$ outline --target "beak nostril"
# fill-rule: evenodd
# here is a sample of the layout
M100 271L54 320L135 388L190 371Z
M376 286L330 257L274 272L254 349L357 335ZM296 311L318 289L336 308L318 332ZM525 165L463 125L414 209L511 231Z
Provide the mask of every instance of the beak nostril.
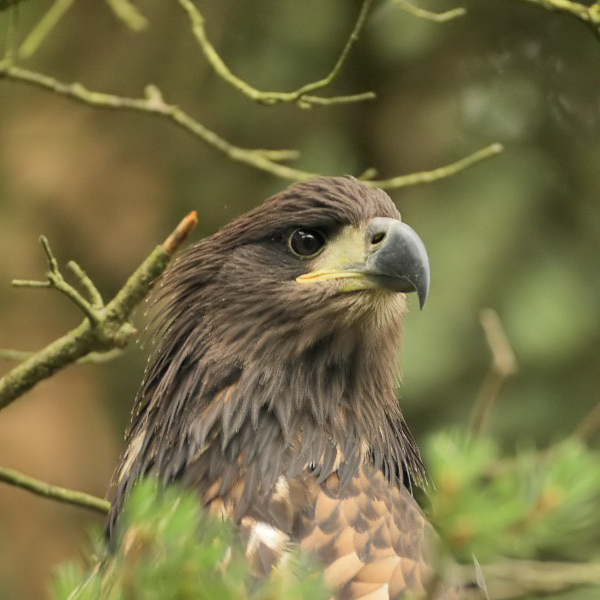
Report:
M385 232L379 232L374 235L371 239L371 243L372 245L376 245L380 243L385 237Z

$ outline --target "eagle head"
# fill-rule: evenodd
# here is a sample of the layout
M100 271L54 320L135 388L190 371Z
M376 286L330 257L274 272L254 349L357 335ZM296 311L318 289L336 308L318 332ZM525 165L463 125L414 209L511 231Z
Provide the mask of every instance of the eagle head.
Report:
M408 292L416 292L422 307L429 288L429 265L424 245L416 233L400 220L399 212L387 194L349 177L321 177L292 185L184 252L159 282L154 348L136 401L126 449L115 477L117 491L111 517L113 523L132 483L141 476L154 475L164 482L179 481L202 492L205 504L215 506L238 522L267 501L282 482L310 476L319 485L335 474L342 488L352 482L366 463L394 486L425 477L419 452L403 418L395 393L398 376L397 358Z

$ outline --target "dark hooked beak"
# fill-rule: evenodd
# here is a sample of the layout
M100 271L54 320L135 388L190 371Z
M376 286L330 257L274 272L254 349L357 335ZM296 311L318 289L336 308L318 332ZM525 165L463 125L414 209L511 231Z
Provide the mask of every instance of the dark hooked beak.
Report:
M423 308L428 294L430 282L430 271L427 251L421 239L411 227L395 219L379 217L372 220L366 230L367 248L370 244L365 263L365 274L377 280L382 287L399 292L416 292L419 299L420 307Z
M296 282L308 285L329 280L344 280L343 285L339 289L341 293L369 289L385 289L397 292L416 292L422 309L428 294L430 277L429 262L424 244L412 228L396 219L379 217L369 222L365 229L359 230L349 226L343 229L311 263L312 270L297 277Z

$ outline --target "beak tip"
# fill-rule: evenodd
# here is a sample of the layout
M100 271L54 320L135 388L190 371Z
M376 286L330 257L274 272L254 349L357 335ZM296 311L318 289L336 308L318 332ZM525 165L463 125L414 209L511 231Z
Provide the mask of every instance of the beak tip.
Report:
M389 219L374 219L371 226L375 230L385 230L386 235L382 244L371 254L369 268L375 275L383 276L387 286L396 291L407 293L416 292L421 310L424 306L428 295L430 283L430 271L428 255L424 243L415 231L405 223Z
M422 241L414 231L410 230L412 236L413 248L413 252L412 257L417 271L414 282L414 290L417 294L419 301L420 310L423 310L429 293L430 281L430 271L428 254Z
M419 300L420 310L423 310L428 297L430 280L429 276L429 272L427 272L426 277L416 289L417 295Z

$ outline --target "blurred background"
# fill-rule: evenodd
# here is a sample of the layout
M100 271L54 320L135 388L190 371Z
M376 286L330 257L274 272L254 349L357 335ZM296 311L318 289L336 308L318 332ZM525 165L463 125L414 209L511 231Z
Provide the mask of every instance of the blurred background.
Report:
M69 82L77 81L94 90L139 98L147 84L156 84L166 96L231 143L247 148L294 148L302 153L293 166L326 174L359 174L374 166L381 178L436 168L496 141L505 145L504 154L446 180L389 192L405 218L420 234L429 249L432 269L431 297L422 313L413 301L402 359L405 380L399 396L408 420L420 440L438 428L464 427L492 360L479 323L480 309L496 308L518 359L519 371L503 391L487 428L508 451L522 443L542 446L569 434L600 399L600 42L580 21L524 3L505 0L463 0L468 15L441 25L410 16L391 1L375 2L365 29L338 79L323 96L376 91L376 101L303 110L293 105L257 106L214 75L194 42L187 17L178 2L139 0L136 5L149 22L145 31L133 32L120 23L105 3L76 1L35 55L21 65ZM231 160L166 121L133 112L96 110L33 87L3 79L0 92L0 347L36 351L81 321L79 312L55 291L11 289L11 279L42 279L47 265L37 236L45 234L62 265L72 258L85 268L107 299L188 211L197 208L201 219L194 239L208 235L289 183ZM56 484L103 496L119 454L132 403L144 367L145 351L134 343L118 361L100 365L73 366L35 388L0 414L0 463ZM291 90L324 76L335 63L359 13L360 3L346 0L223 0L197 3L206 16L208 35L234 73L263 90ZM0 598L42 599L54 565L68 558L86 555L89 527L103 522L84 510L51 502L2 484L0 495ZM30 0L19 6L18 35L21 41L49 7L47 2ZM444 1L423 1L420 6L440 11L453 7ZM0 13L0 33L5 41L11 12ZM134 321L143 330L141 308Z

